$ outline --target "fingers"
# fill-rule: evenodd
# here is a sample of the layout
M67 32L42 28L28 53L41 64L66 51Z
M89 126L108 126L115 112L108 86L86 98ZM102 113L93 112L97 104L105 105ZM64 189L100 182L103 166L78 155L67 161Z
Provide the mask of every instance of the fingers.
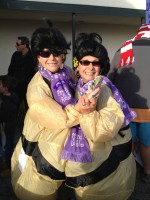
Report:
M86 109L95 107L97 103L97 98L92 98L90 99L89 100L87 96L83 96L80 100L81 101L81 105L83 109Z
M86 97L88 96L82 96L81 101L82 106L89 106L90 102L88 98Z
M92 91L89 91L91 92L83 96L82 95L78 101L78 104L80 108L80 113L85 114L87 114L93 112L96 108L97 102L97 98L99 94L99 92L101 88L102 87L98 87Z
M102 87L97 87L95 90L90 93L88 93L87 97L88 95L88 99L95 98L97 98L99 94L99 92L101 88Z
M101 88L99 87L97 88L93 91L90 93L88 93L88 94L81 97L80 98L81 105L83 106L87 105L85 106L89 106L91 103L94 104L97 102L97 98L99 94L99 92Z
M82 105L83 106L87 105L86 104L85 101Z

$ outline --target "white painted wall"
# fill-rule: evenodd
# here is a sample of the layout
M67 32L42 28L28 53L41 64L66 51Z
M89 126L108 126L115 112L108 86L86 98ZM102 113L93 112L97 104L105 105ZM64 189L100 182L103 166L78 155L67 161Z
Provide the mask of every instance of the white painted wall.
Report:
M12 54L16 49L15 50L15 45L17 36L25 35L29 37L30 38L33 31L37 28L41 26L45 26L47 24L45 24L41 21L25 20L17 20L13 19L9 20L5 19L0 19L0 74L4 74L7 73L8 68ZM138 29L138 26L130 25L102 24L84 23L80 22L77 26L76 29L77 33L80 32L98 32L102 37L104 46L108 49L110 60L113 56L115 52L122 44L124 42L129 39L134 37ZM63 23L59 22L61 23L55 23L54 25L62 31L66 37L68 41L71 41L71 23ZM72 64L72 56L71 51L67 58L66 63L67 65L71 66Z

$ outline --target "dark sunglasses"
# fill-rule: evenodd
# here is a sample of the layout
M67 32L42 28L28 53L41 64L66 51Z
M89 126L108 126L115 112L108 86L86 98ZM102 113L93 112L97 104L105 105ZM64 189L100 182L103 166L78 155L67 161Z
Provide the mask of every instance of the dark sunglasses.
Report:
M16 42L16 46L20 46L24 44L20 44Z
M61 49L61 51L57 50L42 50L39 54L41 57L48 58L52 53L54 57L56 57L60 56L63 52Z
M84 66L86 66L90 65L90 62L92 65L93 66L100 66L100 62L98 61L89 62L91 61L86 60L83 60L79 61L80 64Z

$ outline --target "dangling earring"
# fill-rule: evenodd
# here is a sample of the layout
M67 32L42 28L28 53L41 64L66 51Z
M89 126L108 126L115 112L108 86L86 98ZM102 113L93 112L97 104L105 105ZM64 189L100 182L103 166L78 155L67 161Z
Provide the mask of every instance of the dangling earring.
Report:
M66 58L66 55L64 54L62 54L62 65L61 63L60 69L63 69L64 65L65 64L63 64Z
M62 62L64 63L66 59L66 55L64 54L62 54Z
M62 63L60 67L60 69L63 69L64 68L64 64Z
M77 82L80 77L80 75L78 69L76 67L75 72L75 82Z

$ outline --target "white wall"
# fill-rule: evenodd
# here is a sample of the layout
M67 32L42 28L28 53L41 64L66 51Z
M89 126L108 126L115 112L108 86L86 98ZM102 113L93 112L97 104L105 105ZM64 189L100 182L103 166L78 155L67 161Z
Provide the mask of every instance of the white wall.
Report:
M17 38L17 36L26 36L30 38L31 38L32 33L36 28L46 26L46 24L45 23L41 21L23 20L10 20L2 19L4 20L0 20L0 74L4 74L7 73L8 67L9 66L11 57L14 51L16 51L15 45ZM64 24L60 24L59 27L55 24L56 26L62 30L64 34L68 41L71 41L71 36L70 32L71 28L71 25L65 23L65 30L63 27L64 27Z
M29 37L30 38L33 31L37 28L41 26L45 26L44 22L40 21L24 20L10 20L5 19L1 20L0 21L0 74L3 74L7 73L8 68L12 54L16 49L15 50L15 45L17 36L25 35ZM98 32L102 37L104 46L108 49L110 60L113 56L115 52L122 44L124 42L129 39L134 37L136 33L138 28L137 26L129 25L123 25L95 24L91 23L91 24L79 22L81 23L77 24L76 29L77 33L80 32ZM69 23L54 23L55 26L61 30L64 34L68 41L71 41L71 22ZM71 51L67 58L66 63L67 65L71 66L72 64L72 56Z
M95 32L99 33L102 37L103 41L103 45L107 48L109 54L110 60L111 60L115 52L125 41L134 37L135 36L137 31L139 27L137 26L125 25L107 24L80 24L78 27L79 31L84 32Z

